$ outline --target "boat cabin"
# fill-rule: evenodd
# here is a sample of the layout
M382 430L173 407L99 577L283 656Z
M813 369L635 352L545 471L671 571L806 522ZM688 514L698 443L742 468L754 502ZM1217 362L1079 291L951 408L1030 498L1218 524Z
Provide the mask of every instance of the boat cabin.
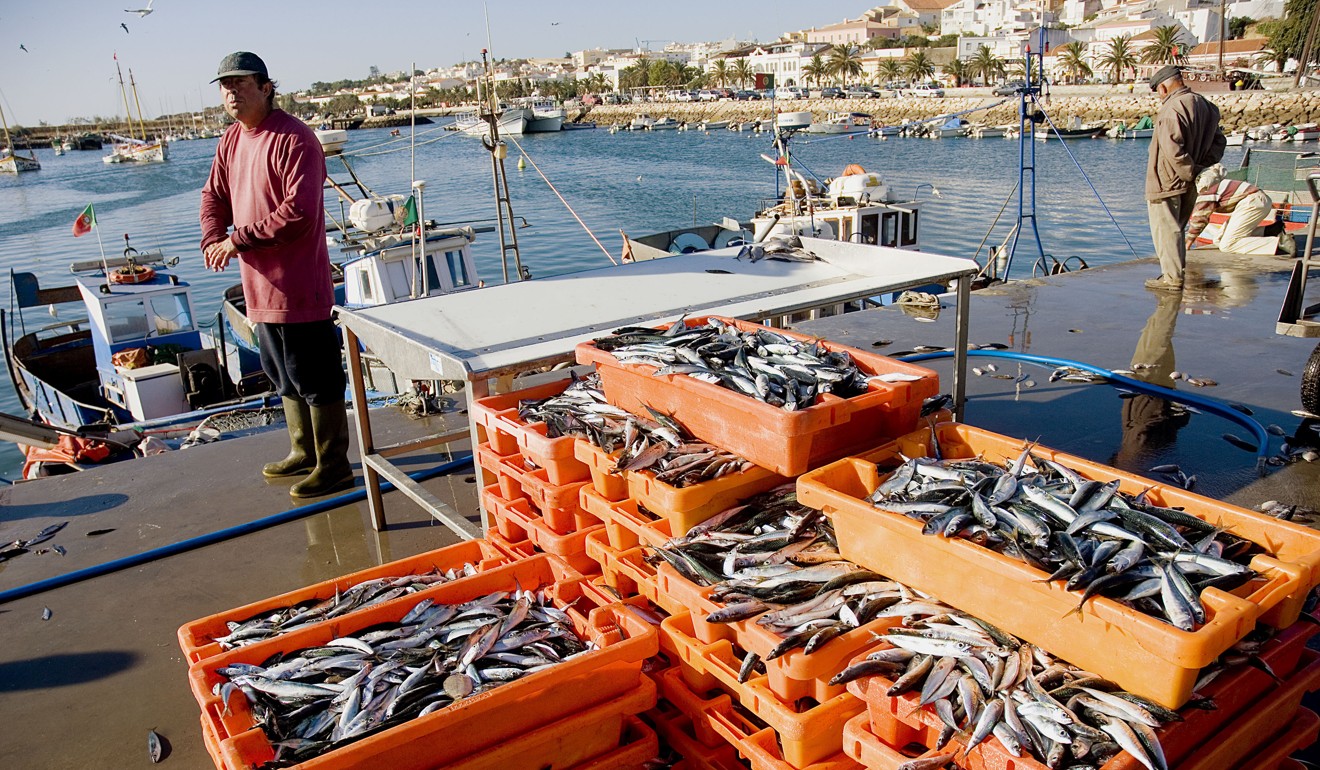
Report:
M434 296L477 287L477 273L470 246L475 239L475 232L469 227L428 230L423 249L415 248L411 236L405 233L358 239L353 245L358 254L343 264L345 305L351 308L372 307L425 296Z
M7 351L16 376L14 383L25 406L54 424L72 428L103 422L124 423L170 417L225 400L229 395L220 376L220 362L213 350L203 349L202 336L196 321L189 285L170 272L160 252L110 259L73 263L74 285L42 290L35 274L11 272L14 296L20 309L48 305L53 314L80 301L86 317L52 324L28 332L21 316L22 336L12 342Z

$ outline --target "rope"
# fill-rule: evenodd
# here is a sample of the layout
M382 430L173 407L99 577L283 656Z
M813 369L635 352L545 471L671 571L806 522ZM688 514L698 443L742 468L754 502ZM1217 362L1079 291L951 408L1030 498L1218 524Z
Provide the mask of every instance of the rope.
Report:
M1077 159L1068 146L1052 119L1038 100L1033 95L1032 100L1051 127L1059 138L1060 143L1076 166L1099 203L1129 248L1135 258L1141 258L1120 226L1111 211Z
M510 140L527 159L534 169L579 224L606 256L613 265L619 264L612 255L600 241L548 178L532 158L512 134L505 137Z
M1016 180L1013 186L987 232L974 252L973 260L980 254L980 250L985 244L1002 216L1018 187L1019 182ZM991 260L987 258L987 266ZM984 271L984 266L981 271Z
M391 144L411 141L412 137L399 136L378 144L360 148L351 152L341 153L348 157L369 157L394 153L416 146L420 146L434 143L453 135L461 134L461 131L444 132L441 136L421 142L417 142L406 147L393 148L377 152L365 152L380 147L386 147ZM421 133L424 135L438 131L444 131L446 124Z

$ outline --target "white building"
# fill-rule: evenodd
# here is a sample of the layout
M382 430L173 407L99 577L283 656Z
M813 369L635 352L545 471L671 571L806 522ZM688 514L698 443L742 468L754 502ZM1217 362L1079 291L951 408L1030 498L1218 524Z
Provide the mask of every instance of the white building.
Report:
M1038 27L1043 23L1055 23L1056 15L1049 11L1042 12L1040 3L1027 0L959 0L943 10L941 18L941 30L943 34L969 35L987 37L999 33L1019 32Z
M792 42L752 46L745 54L749 66L756 74L772 74L776 86L798 85L803 82L801 71L817 53L824 55L830 49L829 45L815 43ZM742 56L731 56L726 57L731 67L736 64L736 60Z

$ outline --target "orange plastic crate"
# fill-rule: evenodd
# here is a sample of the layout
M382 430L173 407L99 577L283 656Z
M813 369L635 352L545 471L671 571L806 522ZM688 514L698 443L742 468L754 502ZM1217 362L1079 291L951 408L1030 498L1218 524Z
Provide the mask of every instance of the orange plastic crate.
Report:
M782 636L756 623L756 617L731 623L709 623L704 617L723 606L707 598L713 589L691 583L665 562L657 565L658 594L672 598L675 609L667 610L677 615L685 607L684 633L702 644L707 667L727 685L736 685L736 676L741 663L740 652L734 650L735 643L740 651L756 653L765 662L767 687L780 699L791 702L808 696L822 703L845 692L844 685L831 685L827 682L858 652L873 645L876 633L900 623L900 618L878 618L836 637L808 655L798 648L770 661L765 658L784 640Z
M703 645L691 635L690 615L674 615L662 622L661 634L668 637L676 647L681 661L680 669L690 685L699 690L715 686L729 693L754 715L772 727L779 740L784 761L799 769L828 759L841 751L842 726L849 718L865 709L865 704L845 691L802 712L795 711L793 701L786 701L772 692L764 676L754 675L744 683L737 682L737 661L730 670L729 661L720 658L719 652L711 646Z
M637 749L636 745L650 730L638 731L635 715L655 706L657 692L655 684L644 676L635 689L609 701L531 730L512 739L441 766L435 770L541 770L546 767L557 768L596 767L600 760L617 758L623 748ZM656 744L655 736L651 733L651 743ZM615 767L623 767L628 765L605 765Z
M1241 666L1222 674L1200 693L1216 702L1215 710L1184 709L1184 721L1166 724L1157 731L1165 754L1171 766L1182 768L1184 759L1223 732L1232 731L1239 718L1253 708L1264 708L1283 692L1262 670L1250 666ZM890 748L914 745L933 746L944 725L932 710L919 707L919 694L910 692L893 698L885 693L893 682L881 675L856 680L848 684L848 690L867 704L867 732ZM1306 650L1307 641L1317 632L1312 624L1299 625L1289 629L1262 649L1260 657L1285 681L1314 676L1308 666L1317 657ZM987 740L974 749L960 764L970 770L1045 770L1045 766L1029 757L1014 758L997 741ZM1141 770L1142 766L1134 757L1123 752L1106 763L1101 770ZM857 754L850 751L845 737L845 752L865 763ZM862 661L866 654L860 654L851 663Z
M487 533L497 534L508 542L517 543L528 540L529 535L521 520L511 516L508 510L511 500L502 494L499 484L492 484L483 488L480 493L482 504L487 516Z
M542 400L561 394L568 386L571 380L565 379L510 393L491 396L476 400L470 407L470 418L486 432L487 439L500 454L507 455L517 452L545 470L551 483L559 485L585 480L589 475L588 467L574 456L572 436L548 438L548 426L544 423L527 423L518 416L518 402L525 400Z
M579 438L574 445L575 456L588 465L592 486L597 494L608 501L620 501L626 499L629 494L628 478L624 475L613 472L615 461L600 448Z
M780 742L774 729L770 728L760 729L736 711L716 712L711 714L712 725L736 747L740 755L746 758L754 770L862 770L862 766L841 751L829 757L804 765L795 764L786 758L785 752L780 749Z
M213 766L218 770L225 770L219 759L220 753L219 743L214 731L206 717L203 714L200 718L200 723L203 739L203 745L212 761Z
M638 688L642 662L659 651L656 629L619 605L593 608L581 588L582 578L556 558L541 554L416 594L417 600L429 598L439 603L459 603L495 592L547 585L556 603L570 615L579 634L601 648L472 698L357 741L299 765L308 770L370 766L422 770L452 762ZM261 663L273 655L311 647L383 623L396 622L414 606L410 603L368 609L348 618L297 631L273 640L230 651L192 665L189 671L190 686L218 740L221 762L227 770L240 770L272 760L274 751L243 698L232 698L228 710L211 688L225 680L215 671L234 662Z
M1314 714L1301 708L1301 702L1306 693L1320 689L1320 654L1308 650L1304 658L1308 664L1278 688L1242 714L1231 727L1221 732L1186 759L1180 766L1180 770L1222 770L1226 768L1241 768L1245 770L1270 770L1292 753L1315 742L1320 726ZM1262 754L1273 757L1272 763L1262 760Z
M580 504L580 490L591 483L583 481L560 485L550 484L543 469L529 470L523 467L520 458L504 458L499 462L502 496L509 500L527 499L536 507L548 527L559 534L567 534L600 522L594 516L583 511ZM506 490L503 485L506 478L516 484L516 495L514 487Z
M535 547L528 539L512 543L495 532L488 532L485 537L487 541L510 559L514 561L528 558L535 555Z
M617 495L617 486L605 485L610 493L602 492L596 480L600 474L616 479L622 478L627 484L626 498L645 508L658 518L669 522L671 531L682 535L694 526L747 498L786 483L788 479L763 468L757 467L687 487L681 488L658 481L650 471L627 471L620 474L610 474L618 459L588 442L579 440L577 455L587 461L591 469L596 494L607 501L620 502L625 498Z
M521 456L516 453L509 455L503 455L496 452L490 444L484 443L478 445L474 451L474 460L480 471L480 483L483 487L493 485L498 486L501 496L512 499L525 496L517 479L503 472L505 461L522 462Z
M621 745L617 749L573 767L571 770L646 770L650 762L659 754L659 743L658 736L647 724L637 717L631 716L624 719L624 733L620 741ZM541 765L537 770L542 770L546 765Z
M856 451L862 451L915 429L923 401L939 392L938 376L932 370L823 340L820 344L829 351L846 351L865 374L902 373L919 376L920 380L897 383L871 382L868 392L847 399L824 393L814 405L791 413L725 388L681 375L653 376L654 366L623 364L590 341L576 346L577 362L596 364L607 399L615 405L639 415L647 415L647 406L672 416L696 437L728 450L782 476L792 477ZM742 321L721 319L745 331L767 328ZM775 333L810 342L812 337L776 329ZM689 327L705 325L706 317L686 320Z
M498 518L506 519L514 526L524 531L537 550L556 556L584 575L595 576L598 572L598 565L586 552L585 540L590 534L603 529L603 525L598 524L562 535L553 531L542 521L539 511L526 499L512 501L497 499L495 505L499 511Z
M480 572L508 562L510 558L485 540L472 540L362 570L199 619L183 625L177 631L178 642L189 664L224 652L213 638L230 634L227 622L241 622L280 609L304 602L329 599L357 584L382 577L398 577L425 573L435 569L446 571L471 562ZM412 593L390 601L406 604L415 600Z
M843 753L869 770L897 770L904 763L915 758L936 756L948 753L954 750L947 746L938 751L930 749L917 753L904 753L897 748L887 743L870 731L870 721L866 713L861 713L849 720L845 725L843 731Z
M660 545L671 539L670 522L665 519L652 519L640 510L637 500L610 501L599 495L591 486L581 490L581 504L584 510L592 514L604 524L610 546L618 550L627 550L643 544L650 546Z
M667 746L682 756L688 767L694 770L744 770L747 766L739 761L736 750L718 735L712 732L717 742L715 746L707 746L696 738L693 720L672 704L662 700L655 708L643 715L654 727L659 736Z
M882 482L875 463L899 464L898 456L927 456L931 434L922 429L859 458L848 458L802 476L798 483L799 501L823 510L833 519L842 556L973 614L1078 665L1171 708L1180 707L1190 695L1200 670L1260 623L1283 629L1296 620L1306 595L1320 579L1320 533L1038 446L1033 451L1037 456L1057 461L1094 480L1121 479L1123 491L1135 494L1149 488L1152 501L1178 507L1261 545L1276 556L1256 555L1250 566L1268 579L1247 585L1245 597L1210 588L1201 593L1208 621L1196 631L1184 632L1161 620L1102 597L1089 600L1082 614L1071 613L1079 597L1031 566L961 539L922 535L922 522L874 507L866 499ZM936 428L944 458L982 457L989 462L1003 462L1019 456L1023 442L960 424L946 423Z
M648 586L640 585L636 577L638 571L633 564L624 563L626 557L636 557L639 561L642 557L640 548L623 551L611 547L606 532L603 528L588 535L585 545L588 556L599 565L604 581L624 595L642 595L654 603L656 594L653 573ZM661 607L665 612L670 610ZM643 562L640 566L647 567Z

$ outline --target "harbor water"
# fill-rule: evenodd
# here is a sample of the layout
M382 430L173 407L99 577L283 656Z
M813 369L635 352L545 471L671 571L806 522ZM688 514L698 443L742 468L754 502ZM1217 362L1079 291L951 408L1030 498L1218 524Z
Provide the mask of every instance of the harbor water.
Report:
M534 167L539 167L615 259L622 249L620 231L636 236L667 229L749 216L760 202L776 195L775 169L760 156L772 153L770 135L728 131L611 133L599 130L513 136L506 163L514 212L528 224L517 232L524 264L536 278L609 265L609 259L568 212ZM99 152L72 152L56 158L50 150L36 151L43 167L40 172L0 177L0 269L35 272L46 287L68 283L70 262L99 258L96 234L74 239L70 225L87 204L95 205L99 235L108 256L121 254L126 233L139 251L159 249L180 259L176 272L192 285L195 308L203 323L215 322L224 289L238 281L235 271L215 275L204 269L199 248L198 196L209 170L216 139L172 144L169 163L137 167L104 165ZM881 174L898 199L921 198L920 240L924 251L980 259L1007 236L1017 213L1018 144L1016 140L925 139L805 136L794 142L795 155L806 170L823 179L837 174L850 162ZM1038 221L1045 252L1061 260L1076 255L1094 267L1152 254L1142 190L1148 142L1101 140L1036 143ZM413 177L426 181L425 216L442 223L494 218L490 157L478 140L431 125L392 138L386 129L351 131L346 149L359 176L376 194L407 194ZM480 277L490 284L502 280L497 237L492 233L480 235L474 247ZM0 444L0 477L17 478L22 459L13 444ZM20 415L21 407L10 386L0 387L0 411ZM1015 276L1035 257L1034 243L1026 239L1018 247ZM1224 163L1238 165L1242 149L1230 148ZM339 217L337 195L327 192L327 209ZM37 311L28 326L55 322ZM331 158L329 168L337 178L343 167ZM998 225L976 253L1003 206ZM517 169L523 151L533 163ZM6 284L5 310L12 307Z

